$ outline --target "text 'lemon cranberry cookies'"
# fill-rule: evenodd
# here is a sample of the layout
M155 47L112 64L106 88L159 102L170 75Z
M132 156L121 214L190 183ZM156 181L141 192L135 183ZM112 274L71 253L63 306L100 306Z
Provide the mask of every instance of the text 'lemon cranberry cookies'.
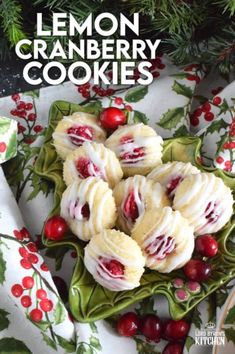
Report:
M127 125L119 127L106 141L105 144L108 148L114 151L120 162L125 176L132 176L136 174L145 175L150 172L153 168L162 163L161 159L163 147L162 148L163 141L161 137L150 127L141 123L137 124Z
M173 211L170 207L166 207L161 210L151 210L146 212L143 217L138 219L132 232L132 236L140 246L146 259L146 266L151 269L156 270L162 273L168 273L175 269L180 268L187 263L190 258L191 258L194 247L194 240L193 227L190 226L187 220L177 211Z
M68 155L64 163L63 175L66 185L71 184L74 180L78 180L85 179L91 176L95 177L99 177L105 181L107 181L112 189L123 177L123 173L119 162L113 151L112 151L107 148L102 144L85 142L83 145L78 148Z
M114 199L112 194L112 190L108 187L108 184L99 178L91 177L80 181L76 181L69 185L63 194L61 202L61 215L66 221L73 233L82 240L89 241L92 236L106 228L110 228L114 227L117 215L116 214L116 208Z
M106 133L104 129L98 124L99 122L96 116L94 115L83 112L77 112L69 116L65 116L58 124L53 135L54 145L59 156L64 160L65 160L68 154L87 141L90 142L94 141L104 143L106 137Z
M195 228L195 233L198 235L216 232L223 228L232 216L233 210L233 198L231 190L225 185L222 179L211 173L201 173L199 174L193 175L186 177L176 190L175 196L173 202L173 208L180 211L183 216L188 219L189 223Z
M146 210L153 209L161 208L165 206L169 205L169 201L162 186L152 180L147 180L145 176L135 175L134 177L130 177L118 183L115 188L113 193L118 211L117 227L129 235L135 223L136 219L144 214Z
M89 243L85 248L84 263L88 270L99 284L110 290L115 291L130 290L140 285L140 279L144 271L145 260L137 243L131 238L122 232L114 230L103 230L102 232L92 237L91 241Z

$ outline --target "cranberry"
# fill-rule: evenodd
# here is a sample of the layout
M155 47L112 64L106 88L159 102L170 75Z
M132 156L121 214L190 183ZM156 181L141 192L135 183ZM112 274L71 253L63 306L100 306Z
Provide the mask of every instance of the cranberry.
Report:
M70 139L73 144L77 146L81 146L84 142L85 141L92 141L93 139L94 131L91 127L87 126L72 126L67 130L67 134L68 134Z
M191 117L190 118L190 122L192 126L198 126L199 125L199 121L198 117L194 116L193 116Z
M0 153L1 153L5 152L7 147L5 142L0 142Z
M41 310L40 309L36 309L36 308L32 310L29 315L32 321L36 322L40 322L42 320L43 314Z
M169 236L167 237L164 236L166 235L161 235L157 237L156 237L154 241L149 244L145 249L145 252L152 257L153 257L157 260L161 260L163 259L174 250L175 246L175 242L174 238Z
M25 127L20 124L18 124L18 132L19 134L24 132L26 129Z
M21 285L20 284L16 284L12 286L11 291L13 295L14 296L16 297L20 297L22 295L23 291L23 289Z
M193 115L196 117L200 117L202 113L202 109L201 108L197 108L194 112Z
M127 111L132 112L133 110L133 108L129 105L125 105L125 107L124 107Z
M105 260L102 260L102 264L105 269L108 273L110 276L110 273L115 276L116 279L119 275L121 277L124 273L124 267L119 261L115 259L107 260L103 259Z
M17 110L16 109L12 109L10 112L11 115L16 116L17 116Z
M33 104L31 103L26 103L25 108L25 109L29 111L30 110L32 110L33 106Z
M36 133L40 133L43 129L44 128L40 125L35 125L33 129Z
M28 269L32 268L32 266L31 262L27 259L21 259L20 263L21 265L24 269Z
M176 189L179 184L179 183L184 179L180 176L173 178L166 187L167 187L166 190L167 195L171 198L174 196L175 189Z
M117 330L120 335L128 337L132 337L136 335L137 334L138 326L138 317L135 313L131 312L128 312L120 317L117 323Z
M89 98L90 96L90 95L89 91L84 91L83 90L82 95L84 98Z
M220 156L219 155L216 159L216 162L220 164L222 164L224 162L224 158Z
M30 296L26 295L24 296L22 296L21 301L22 306L26 308L30 307L32 305L32 301Z
M127 197L124 203L123 209L123 213L124 215L127 219L131 219L133 223L139 216L139 210L136 202L135 197L134 191L131 191ZM139 198L141 201L141 197L139 193Z
M19 247L19 255L20 253L21 257L26 258L28 258L29 254L29 252L23 247Z
M47 265L43 262L40 267L41 269L42 270L46 272L47 271L49 271L49 269Z
M42 299L44 300L41 300L39 304L41 309L43 310L41 311L47 312L51 311L53 308L53 302L51 300L47 299Z
M76 168L81 178L85 179L89 177L90 176L101 176L102 175L100 169L91 161L87 158L80 158L76 163Z
M220 103L222 102L222 99L218 96L217 96L213 98L213 104L217 106L221 104Z
M38 261L39 260L37 255L30 253L28 257L29 262L33 263L31 264L36 264Z
M140 332L148 339L152 340L156 342L159 342L161 337L161 332L162 330L160 320L158 316L152 314L148 314L141 319L139 327L140 327Z
M156 72L152 72L154 73L152 74L154 78L156 78L160 76L160 73L158 71L154 71Z
M27 111L23 110L21 111L17 111L17 116L20 118L25 118L27 113L25 112Z
M29 113L27 117L29 121L35 121L37 117L35 113L30 113L30 115Z
M142 147L137 147L127 152L125 152L122 154L120 154L120 160L131 160L127 162L129 163L134 163L140 158L144 157L145 155L144 148ZM131 161L132 160L134 161Z
M117 129L119 125L123 125L126 124L126 116L124 112L118 108L114 107L108 107L101 112L100 116L100 120L101 124L105 129L109 130L113 130Z
M195 250L202 255L208 257L212 257L216 255L218 251L218 244L216 240L210 235L209 234L205 234L197 237L195 243Z
M20 100L20 95L18 94L14 94L11 96L12 100L16 102Z
M172 342L168 343L164 349L162 354L182 354L183 352L183 344L175 342Z
M211 109L211 104L209 102L205 102L202 106L201 108L204 113L205 111L205 113L210 111Z
M118 105L122 105L123 103L123 99L120 97L116 97L114 101L114 103Z
M187 278L191 280L201 282L201 281L205 281L210 277L211 273L211 265L201 260L197 259L191 259L184 267L184 272Z
M163 337L168 340L177 340L182 339L186 337L189 330L189 325L184 319L176 321L174 320L169 320L164 324L163 329Z
M89 204L87 203L85 203L82 208L81 211L81 215L82 213L83 218L88 219L89 219L90 215L90 211Z
M17 109L20 110L24 110L26 106L25 102L23 101L19 101L17 104Z
M30 252L34 252L34 253L38 251L37 245L33 242L31 242L27 244L27 247Z
M24 239L29 239L30 237L29 231L24 227L23 227L20 231L23 238Z
M47 239L57 241L62 239L65 235L68 229L68 227L65 220L61 217L56 215L52 217L47 220L44 228L44 232Z
M68 299L68 288L66 282L61 277L57 276L53 276L52 278L58 291L61 298L65 303Z
M214 114L211 112L206 112L204 117L206 121L212 121L214 118Z
M38 289L36 292L36 297L41 300L46 299L47 298L47 294L45 290L43 289Z
M23 288L30 289L34 286L34 280L31 276L27 276L22 279L22 285L25 287Z
M112 96L114 93L115 92L114 89L108 88L106 91L107 96Z

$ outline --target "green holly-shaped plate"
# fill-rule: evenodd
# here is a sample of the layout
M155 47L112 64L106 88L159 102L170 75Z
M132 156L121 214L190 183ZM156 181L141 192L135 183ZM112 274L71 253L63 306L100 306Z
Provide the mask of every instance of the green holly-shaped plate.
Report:
M44 238L44 243L49 247L59 247L70 246L75 248L78 254L77 262L74 271L69 292L69 297L70 307L73 315L79 322L90 322L110 316L118 312L131 304L154 294L164 294L168 299L171 316L175 319L180 319L196 305L206 297L235 276L235 254L231 251L235 249L232 243L232 235L235 224L234 216L227 226L220 232L215 235L219 243L219 252L210 262L213 267L212 275L208 281L201 284L201 291L196 294L189 293L185 301L180 301L176 294L176 289L174 286L174 279L179 277L184 279L184 275L182 270L175 271L168 274L161 274L155 271L146 270L141 279L141 285L132 291L113 292L106 289L99 285L88 272L83 263L83 251L85 243L81 241L70 233L63 241L57 242L49 241ZM95 104L88 107L81 106L63 101L56 101L52 106L50 111L49 124L45 138L45 142L42 147L34 169L35 173L47 180L54 183L54 207L50 215L59 214L61 197L65 187L62 176L62 162L58 156L53 146L52 139L52 135L58 122L65 116L70 115L74 112L83 111L94 113L96 108ZM222 178L225 184L235 191L235 178L228 174L218 169L213 169L200 165L200 152L201 142L199 138L195 137L183 137L164 141L164 146L163 161L179 161L190 162L203 171L208 171L213 173Z

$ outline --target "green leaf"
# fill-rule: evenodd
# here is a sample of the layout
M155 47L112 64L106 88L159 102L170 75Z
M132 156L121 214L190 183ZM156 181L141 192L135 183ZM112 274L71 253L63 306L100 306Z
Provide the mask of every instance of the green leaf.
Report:
M61 302L57 302L54 312L54 323L57 325L63 322L65 318L66 312L65 314L65 309Z
M235 329L232 327L224 329L226 338L227 338L227 341L229 341L233 342L234 346L235 344Z
M147 124L149 119L147 117L145 114L139 111L135 111L137 110L133 111L132 118L131 118L133 123L142 123Z
M136 86L138 87L134 87L128 90L125 96L124 101L132 103L137 102L144 98L145 96L148 92L148 86Z
M222 103L221 103L219 107L220 109L220 114L223 113L227 112L229 109L230 108L228 103L226 99L224 98Z
M231 308L230 309L227 315L225 320L225 324L235 324L235 305Z
M3 253L0 249L0 284L2 285L4 283L5 279L6 263L3 257Z
M55 342L47 335L45 333L41 332L43 339L48 346L55 350L57 350L57 346Z
M51 323L48 321L44 321L36 322L32 321L28 315L26 315L27 319L31 321L35 326L39 328L44 332L51 326Z
M199 311L197 307L196 306L193 313L192 322L195 326L195 327L200 329L202 324L201 313Z
M162 353L157 350L157 346L158 345L149 343L145 340L140 339L142 338L134 338L134 339L136 343L136 349L138 353L139 354L160 354Z
M195 342L194 338L190 337L192 336L187 336L185 343L185 347L186 346L188 352L189 352L192 345L196 343Z
M170 109L165 113L162 116L159 123L157 123L160 127L170 130L176 128L176 127L181 121L184 117L184 108L182 107L178 107L176 108Z
M170 77L178 78L179 79L185 79L188 75L189 74L184 72L180 72L175 74L170 75Z
M29 96L35 98L39 98L40 92L40 90L39 89L35 89L35 90L24 92L24 96Z
M93 333L98 333L97 327L95 323L96 322L93 322L89 323L91 329Z
M17 138L16 133L13 133L9 141L7 146L7 150L5 155L5 159L7 160L15 156L17 151Z
M175 80L172 86L172 90L176 92L177 94L185 96L185 97L192 98L193 94L193 92L191 88L192 87L185 86L187 85L182 84Z
M0 309L0 331L4 330L4 329L8 328L9 324L10 323L8 317L6 316L10 314L6 311L2 309Z
M226 285L226 286L221 288L216 291L216 305L221 308L224 305L227 298L229 294L229 292L232 288L233 286ZM235 252L235 244L228 240L227 246L230 251L231 252ZM233 245L234 248L230 247Z
M76 349L76 343L72 340L67 340L60 336L56 334L55 335L56 337L60 346L64 349L65 349L67 353L73 353Z
M33 354L29 349L23 342L12 337L7 337L0 340L0 354Z
M80 344L77 348L76 354L84 354L86 350L85 346L83 345L85 344Z
M65 255L69 250L69 248L67 247L54 247L56 248L47 249L45 254L46 256L55 260L55 267L56 271L60 270L62 265L63 260Z
M103 349L102 348L102 347L98 338L92 335L90 337L90 345L96 349L99 350Z
M10 119L8 119L0 117L0 134L4 134L5 133L9 130L11 123Z
M139 306L140 307L136 309L137 314L140 316L144 316L146 314L157 314L157 310L154 309L154 299L153 297L149 297L140 302Z
M228 127L228 123L227 123L222 119L218 119L220 120L216 120L210 124L206 131L206 134L211 133L211 134L215 132L220 132L221 129L226 129Z
M217 147L217 153L216 151L217 155L221 149L222 149L223 145L227 139L228 135L226 131L224 134L220 136L220 140L216 143Z
M189 132L186 126L184 125L181 126L174 132L173 137L175 138L180 137L189 136Z
M101 101L97 100L98 101L87 103L87 104L83 106L83 111L84 111L91 114L99 115L99 114L102 110L103 109Z

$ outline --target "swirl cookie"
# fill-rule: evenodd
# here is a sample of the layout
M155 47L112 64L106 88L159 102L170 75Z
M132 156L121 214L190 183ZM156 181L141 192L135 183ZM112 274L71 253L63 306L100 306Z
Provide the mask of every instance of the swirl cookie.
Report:
M123 180L117 184L115 188L113 193L117 207L118 211L117 227L125 232L129 235L135 223L136 219L144 214L146 210L160 208L169 205L169 201L162 186L158 183L156 183L152 180L147 180L145 176L136 175L136 176L127 178L126 180Z
M167 194L170 199L173 199L176 189L181 182L182 182L184 178L192 174L196 174L200 173L200 171L190 163L187 163L175 161L174 162L170 162L158 166L148 174L147 178L149 179L153 179L155 182L159 182L165 189Z
M161 159L163 146L162 148L163 141L161 137L150 127L141 123L137 124L121 126L106 140L105 145L110 149L114 151L120 162L125 176L132 176L136 174L145 175L149 173L153 168L162 163Z
M64 160L66 159L67 155L85 142L88 141L104 142L106 138L106 132L99 126L98 121L95 115L90 114L82 112L77 112L69 116L65 116L58 124L53 135L54 145L59 156Z
M113 151L109 150L102 144L85 142L82 146L78 148L68 155L64 163L63 175L66 185L70 184L75 180L79 179L79 180L87 178L91 176L95 177L99 177L108 182L111 188L115 186L119 182L123 176L123 173L119 162Z
M185 178L177 188L173 202L173 208L180 211L183 216L188 219L189 223L195 228L195 233L199 235L207 233L213 233L219 231L228 222L232 215L233 211L233 198L231 190L226 186L221 178L217 177L212 173L199 173L201 174L192 175Z
M161 210L151 210L146 212L143 217L138 220L132 232L132 236L142 249L143 254L146 258L146 266L151 269L156 270L162 273L169 273L175 269L183 267L189 260L191 258L194 247L194 240L193 227L189 226L188 221L177 211L173 211L170 207L166 207Z
M65 219L71 230L76 236L82 240L87 241L95 234L106 228L112 228L115 224L117 216L115 202L112 194L112 190L108 187L108 184L99 178L91 177L80 181L76 181L69 185L63 194L61 202L61 216Z
M104 230L99 234L93 236L90 242L85 248L84 263L87 269L92 275L97 282L109 290L116 291L129 290L139 286L140 284L140 279L144 271L144 266L145 260L137 243L132 239L130 237L119 231L113 230Z

